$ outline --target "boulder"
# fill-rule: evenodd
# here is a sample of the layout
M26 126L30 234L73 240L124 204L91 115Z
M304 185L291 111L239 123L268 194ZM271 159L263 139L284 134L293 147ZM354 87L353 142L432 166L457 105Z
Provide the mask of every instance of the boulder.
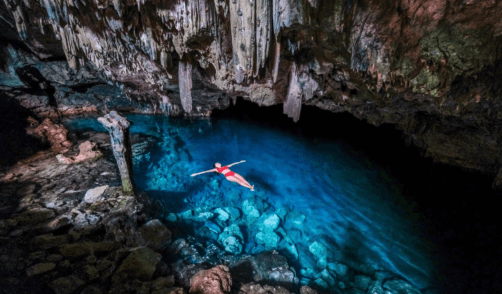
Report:
M256 239L258 243L264 246L267 250L276 249L277 249L280 238L277 234L272 231L263 231L265 232L260 232L256 234Z
M217 208L213 211L218 215L217 219L223 222L228 221L226 220L230 219L230 213L221 208Z
M280 286L273 286L265 285L263 286L259 284L255 283L247 283L249 284L245 284L240 287L238 292L244 294L287 294L291 293L285 288Z
M150 281L156 269L156 264L161 260L161 255L148 248L140 248L131 252L125 259L119 267L116 272L112 278L112 281L114 284L133 279L138 279L142 281Z
M279 226L280 222L280 217L276 214L272 214L274 215L263 215L257 222L257 226L259 230L264 231L272 231L276 230Z
M317 294L317 291L307 286L302 286L300 289L300 294Z
M228 267L224 265L219 265L208 270L204 270L200 271L196 274L190 279L190 288L189 293L194 294L219 294L230 293L232 284L232 281Z
M172 287L175 283L175 279L173 275L165 277L160 277L156 279L156 280L152 282L152 292L155 291L164 291L167 289Z
M72 275L65 277L61 277L53 281L50 285L53 290L56 294L68 294L72 293L77 289L85 284L85 283L86 282L74 275Z
M55 268L57 266L53 263L39 263L27 269L26 272L27 276L30 277L48 272Z
M384 289L388 290L393 293L400 294L421 294L421 292L415 287L409 283L401 279L392 279L384 282L383 287Z
M252 259L253 270L254 274L254 281L258 282L261 281L266 281L281 285L289 288L294 286L298 282L295 273L291 270L285 257L279 254L275 251L267 251L259 254Z
M327 257L328 251L326 247L321 243L317 241L314 241L309 247L309 251L313 254L316 259L322 259Z
M354 287L355 287L363 291L366 291L368 288L371 281L371 278L363 275L356 275L354 278Z
M328 263L327 266L328 269L335 272L337 276L343 277L343 276L347 275L349 268L347 265L340 263Z
M110 187L107 185L103 185L105 186L100 186L89 190L87 191L84 197L84 201L87 203L93 203L97 201L101 201L105 199L104 196L105 191Z
M237 224L234 224L224 229L224 231L219 235L218 240L224 247L227 252L231 253L238 254L242 252L243 244L243 236Z
M148 222L141 226L139 230L141 235L145 242L146 246L154 250L161 250L166 249L171 242L171 238L172 234L170 230L163 224L157 219L155 219Z
M63 245L64 244L68 243L69 239L69 236L67 235L54 236L53 234L48 234L44 235L40 235L33 238L31 242L31 247L35 249L40 249L44 250Z
M55 212L53 210L45 208L33 208L26 211L19 215L15 218L19 225L25 225L30 224L32 225L37 224L44 221L52 218L55 216Z

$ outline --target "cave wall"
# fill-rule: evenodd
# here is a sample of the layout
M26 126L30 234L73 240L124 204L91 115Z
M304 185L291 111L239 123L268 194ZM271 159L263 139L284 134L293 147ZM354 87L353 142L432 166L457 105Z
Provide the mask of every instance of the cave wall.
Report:
M4 0L0 5L0 62L0 95L17 99L21 105L42 116L121 108L151 113L174 115L205 116L213 109L227 107L232 99L241 96L260 105L284 104L284 113L296 120L301 119L301 105L312 105L334 112L348 112L375 125L393 124L404 133L405 140L421 149L425 155L437 161L495 175L502 165L500 112L502 57L502 1L450 0L385 1L371 0L152 0L93 0ZM333 130L344 126L328 126Z

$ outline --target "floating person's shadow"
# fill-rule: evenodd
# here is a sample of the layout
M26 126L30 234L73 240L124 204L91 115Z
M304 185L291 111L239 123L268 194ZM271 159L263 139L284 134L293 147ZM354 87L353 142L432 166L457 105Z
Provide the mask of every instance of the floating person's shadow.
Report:
M261 173L254 169L253 169L244 176L243 174L243 176L251 185L255 185L255 189L259 187L259 188L264 189L271 193L275 194L279 194L275 186L270 183L272 182L266 181L267 177L267 175L266 177L262 171Z

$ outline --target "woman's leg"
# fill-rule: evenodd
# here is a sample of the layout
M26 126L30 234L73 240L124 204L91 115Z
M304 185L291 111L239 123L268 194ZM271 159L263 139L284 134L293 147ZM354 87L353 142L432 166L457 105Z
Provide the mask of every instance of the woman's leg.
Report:
M227 181L228 179L229 181L237 183L247 188L253 189L253 187L246 182L246 183L242 181L234 175L232 176L227 177Z
M236 177L241 181L245 183L250 187L252 187L249 182L248 182L239 174L235 173L234 177L235 176Z

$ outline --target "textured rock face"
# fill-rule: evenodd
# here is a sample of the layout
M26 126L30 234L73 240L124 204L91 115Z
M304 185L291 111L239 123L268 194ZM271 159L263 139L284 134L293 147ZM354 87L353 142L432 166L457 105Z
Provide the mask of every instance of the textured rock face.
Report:
M500 140L502 131L498 122L502 88L499 79L502 69L502 2L490 0L472 1L399 1L285 0L173 1L160 0L148 1L102 0L24 1L6 0L0 3L0 36L6 41L1 48L6 56L1 73L2 90L22 101L23 105L45 115L61 112L61 101L80 103L78 99L68 98L78 94L83 99L93 103L82 103L78 111L90 111L93 105L102 104L96 96L68 91L69 82L61 82L65 77L76 82L78 74L90 81L114 85L115 92L107 96L107 100L131 98L136 101L147 101L152 106L146 111L170 114L207 115L212 109L227 107L231 98L242 96L261 105L284 103L284 112L296 121L300 118L301 106L307 104L335 112L347 111L376 125L391 123L405 132L408 142L418 146L437 161L495 174L502 165ZM67 59L68 67L57 73L50 72L50 65ZM27 87L34 91L28 92L19 90Z
M221 294L230 293L232 284L232 281L228 267L224 265L219 265L215 267L208 270L203 270L199 272L192 277L190 281L190 285L191 285L189 293L194 294Z

